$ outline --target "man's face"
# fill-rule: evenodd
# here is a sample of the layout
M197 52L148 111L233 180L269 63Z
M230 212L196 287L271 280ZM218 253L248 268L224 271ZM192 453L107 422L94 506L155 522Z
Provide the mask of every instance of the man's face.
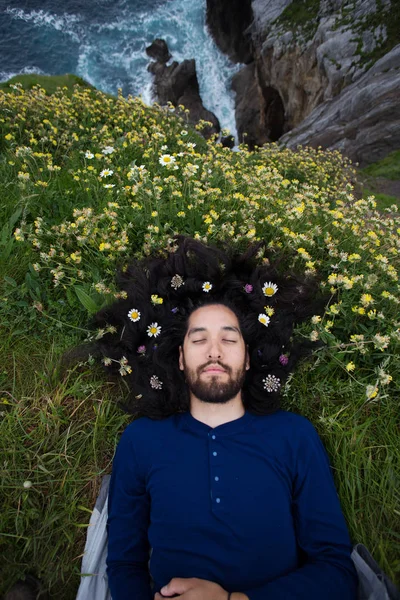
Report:
M182 345L179 349L179 366L184 372L190 392L201 401L209 403L226 403L237 395L242 388L246 372L250 367L248 354L236 315L224 305L217 304L202 307L194 311L189 318L188 329Z

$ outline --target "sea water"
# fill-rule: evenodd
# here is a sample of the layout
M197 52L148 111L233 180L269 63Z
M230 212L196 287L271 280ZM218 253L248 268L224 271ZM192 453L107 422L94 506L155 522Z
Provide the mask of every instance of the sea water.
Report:
M115 95L120 87L124 95L141 95L146 103L150 104L155 100L152 96L152 76L147 70L150 60L145 51L155 38L162 37L167 43L174 61L195 58L201 97L206 108L215 113L222 126L236 135L234 115L234 95L229 86L232 76L240 67L231 63L228 58L219 51L205 25L206 0L40 0L0 0L0 82L20 73L56 74L73 73L80 76L102 91Z

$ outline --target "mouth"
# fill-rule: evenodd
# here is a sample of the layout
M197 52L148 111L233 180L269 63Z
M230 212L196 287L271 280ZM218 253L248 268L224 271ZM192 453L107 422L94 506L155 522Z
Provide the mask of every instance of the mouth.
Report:
M211 367L204 369L203 372L208 373L226 373L226 370L223 369L219 367Z

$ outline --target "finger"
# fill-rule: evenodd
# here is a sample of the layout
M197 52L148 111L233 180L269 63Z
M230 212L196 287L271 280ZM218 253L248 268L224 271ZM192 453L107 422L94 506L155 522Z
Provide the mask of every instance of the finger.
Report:
M160 589L160 593L164 596L168 596L168 597L172 596L176 594L182 594L189 590L193 585L192 578L173 578L167 585Z

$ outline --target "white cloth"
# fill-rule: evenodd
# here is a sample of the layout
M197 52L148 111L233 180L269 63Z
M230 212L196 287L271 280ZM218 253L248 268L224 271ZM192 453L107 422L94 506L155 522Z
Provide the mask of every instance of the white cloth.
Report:
M108 492L110 475L103 477L100 493L90 519L87 535L84 554L81 567L81 581L76 598L76 600L111 600L111 595L109 590L106 572L107 540Z

